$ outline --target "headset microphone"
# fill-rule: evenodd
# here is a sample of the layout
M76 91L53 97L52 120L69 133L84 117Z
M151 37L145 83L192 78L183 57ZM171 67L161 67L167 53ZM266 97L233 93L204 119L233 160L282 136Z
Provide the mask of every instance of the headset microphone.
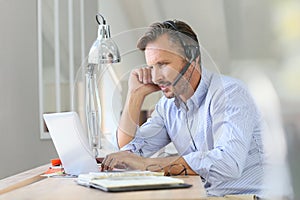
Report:
M174 87L179 81L186 72L188 68L192 63L194 59L193 57L189 62L188 60L188 62L179 73L175 79L172 85Z

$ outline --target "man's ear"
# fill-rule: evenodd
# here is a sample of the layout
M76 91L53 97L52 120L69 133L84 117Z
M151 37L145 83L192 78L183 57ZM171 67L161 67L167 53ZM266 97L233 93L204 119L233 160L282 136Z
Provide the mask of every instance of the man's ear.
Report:
M198 63L202 63L201 62L200 58L201 60L200 55L198 55L197 59L196 57L196 62Z
M195 59L194 60L192 63L193 66L199 64L200 56L199 56ZM200 69L200 66L199 67Z

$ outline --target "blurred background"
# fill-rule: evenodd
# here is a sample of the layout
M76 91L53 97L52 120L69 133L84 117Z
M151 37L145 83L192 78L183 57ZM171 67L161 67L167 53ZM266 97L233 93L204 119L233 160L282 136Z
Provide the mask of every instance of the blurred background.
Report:
M174 19L185 21L196 31L201 44L211 56L220 72L224 74L240 78L247 82L251 79L251 84L256 83L255 92L258 98L266 95L265 91L259 89L265 87L264 82L258 82L259 75L263 75L275 92L274 98L264 99L271 104L278 101L279 107L274 108L280 119L277 124L283 127L284 138L280 136L287 148L287 162L290 170L295 196L300 197L299 191L300 185L300 173L298 169L300 158L297 154L300 150L300 11L300 0L231 0L227 1L223 0L96 0L29 0L25 1L17 0L0 0L0 22L1 26L0 37L0 89L1 93L0 104L0 157L1 161L0 178L4 178L11 175L48 162L57 155L49 135L45 130L41 114L47 112L59 112L77 109L81 102L75 102L73 97L82 95L72 91L74 83L78 83L78 71L85 61L90 48L97 36L97 24L95 18L96 13L100 12L106 19L111 28L112 37L119 46L122 57L122 62L111 66L109 70L101 89L104 95L103 106L108 119L104 128L109 135L115 129L118 119L118 114L122 107L126 92L126 78L130 70L144 63L144 55L136 50L136 40L147 26L153 22ZM148 111L158 97L153 97L144 105L143 110ZM272 112L272 107L268 112Z

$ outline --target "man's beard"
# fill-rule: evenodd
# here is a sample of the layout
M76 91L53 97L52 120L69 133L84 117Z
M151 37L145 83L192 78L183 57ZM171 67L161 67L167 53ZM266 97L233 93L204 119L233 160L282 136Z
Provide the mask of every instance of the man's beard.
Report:
M187 98L189 95L189 94L193 88L190 82L195 69L195 65L192 70L186 79L183 75L181 78L181 79L176 86L171 87L173 88L174 97L177 97L181 99L181 95L183 98Z
M183 79L177 85L176 83L176 87L171 85L173 84L172 83L168 81L164 82L160 82L159 85L162 85L168 87L166 90L167 91L161 91L163 92L165 97L170 99L176 97L180 97L180 95L184 95L187 91L189 88L189 84L190 84L187 80ZM169 87L170 86L172 87Z
M180 97L181 95L185 95L188 91L190 89L190 85L189 81L188 81L184 79L180 82L182 83L177 84L176 87L172 87L173 91L173 96Z

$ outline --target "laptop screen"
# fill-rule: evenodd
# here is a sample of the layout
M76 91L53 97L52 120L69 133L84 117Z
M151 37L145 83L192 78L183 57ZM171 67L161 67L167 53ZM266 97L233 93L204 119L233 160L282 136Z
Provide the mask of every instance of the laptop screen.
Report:
M66 173L72 175L78 175L84 173L95 172L99 171L96 160L93 156L88 143L87 135L84 130L78 115L76 112L64 112L60 113L43 114L44 118L58 155L62 162L63 167Z

